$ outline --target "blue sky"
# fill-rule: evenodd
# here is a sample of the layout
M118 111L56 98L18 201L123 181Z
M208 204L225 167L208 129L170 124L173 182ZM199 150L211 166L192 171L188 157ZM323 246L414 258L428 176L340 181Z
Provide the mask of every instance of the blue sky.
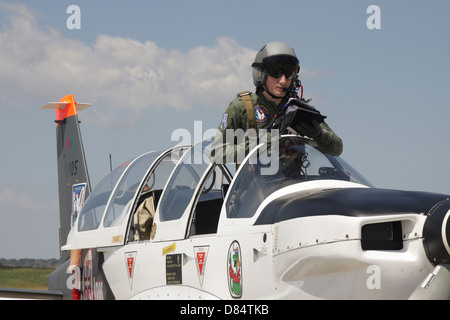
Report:
M109 170L109 154L112 154L114 166L146 151L170 147L179 141L171 141L171 133L181 127L193 132L194 121L202 121L203 130L217 127L228 104L238 91L253 90L250 66L258 49L269 41L282 41L292 45L299 57L305 94L322 113L328 116L327 122L344 141L343 157L377 187L450 193L449 139L450 135L450 77L450 22L448 15L450 4L447 0L421 1L349 1L316 0L242 1L100 1L14 1L0 0L0 144L2 151L0 174L0 258L58 258L58 209L54 113L39 108L49 101L55 101L72 92L78 102L90 102L93 106L79 114L91 181L94 187ZM67 29L67 8L75 3L81 10L79 31ZM369 30L365 22L372 15L365 11L371 5L379 5L381 29Z

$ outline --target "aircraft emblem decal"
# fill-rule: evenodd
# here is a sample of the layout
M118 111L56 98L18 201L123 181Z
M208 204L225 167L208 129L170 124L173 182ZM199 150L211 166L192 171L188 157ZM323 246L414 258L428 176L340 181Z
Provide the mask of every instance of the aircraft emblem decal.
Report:
M83 183L79 184L73 185L72 192L72 203L71 224L71 228L74 225L78 217L79 212L80 212L85 201L86 183Z
M73 147L74 143L74 139L72 138L68 138L66 141L66 149L71 149Z
M209 246L203 246L199 247L194 247L194 253L197 270L198 275L199 277L200 287L202 288L205 271L207 258L209 249Z
M134 272L134 268L136 259L136 256L137 252L135 251L133 252L127 252L125 253L126 267L128 279L129 280L130 290L132 289Z
M155 239L154 238L156 234L157 227L156 223L153 223L151 230L151 239Z
M229 247L227 263L228 263L227 267L228 271L227 273L228 277L228 281L229 289L230 293L233 298L241 298L242 296L243 283L242 280L242 255L240 247L238 241L233 241Z

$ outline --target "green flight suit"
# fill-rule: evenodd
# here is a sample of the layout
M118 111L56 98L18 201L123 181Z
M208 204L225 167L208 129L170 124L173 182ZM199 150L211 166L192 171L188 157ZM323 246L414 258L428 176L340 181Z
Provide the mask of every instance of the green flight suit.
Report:
M248 153L249 149L249 145L252 146L251 141L256 138L250 133L247 114L242 97L238 95L229 105L224 114L213 143L211 147L211 159L217 163L228 163L232 162L241 163L243 159ZM295 128L298 132L313 139L315 146L320 148L324 152L333 155L340 155L343 149L343 145L342 141L324 121L315 127L306 125L301 128ZM256 123L256 132L259 139L261 129L265 129L269 130L272 123L272 120L280 108L285 105L287 101L290 97L288 95L277 105L265 98L260 88L255 92L250 94ZM237 134L235 139L230 139L231 134L227 137L227 132L235 132L241 129L244 136ZM270 132L268 138L270 142Z

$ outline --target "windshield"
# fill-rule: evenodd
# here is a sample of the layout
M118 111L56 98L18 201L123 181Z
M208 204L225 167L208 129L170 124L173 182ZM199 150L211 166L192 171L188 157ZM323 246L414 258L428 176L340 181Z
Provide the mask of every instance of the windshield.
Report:
M103 227L111 227L120 224L125 217L131 206L142 180L150 166L157 159L161 153L153 151L137 157L135 160L127 162L113 171L101 181L90 195L82 209L78 223L78 231L85 231L97 229L103 219ZM167 177L168 173L162 177L158 177L153 183L158 182L158 185L163 184L159 181ZM166 169L170 172L174 167L174 163L172 166L163 166L162 170Z
M209 149L211 141L203 141L193 147L183 155L181 162L177 166L165 189L160 201L159 213L160 217L160 221L166 221L175 220L181 218L184 212L192 198L202 176L210 163L209 158L203 156L209 154Z
M294 184L317 180L340 180L353 182L373 187L370 183L348 164L339 157L324 154L309 144L311 140L295 136L285 136L280 139L277 152L267 149L266 145L260 146L258 150L242 164L241 170L228 195L226 206L228 218L248 218L252 217L263 200L278 189Z
M121 224L121 218L125 217L127 212L132 204L132 200L134 199L142 180L150 166L162 152L150 152L139 157L131 164L129 168L124 174L116 188L111 198L111 201L104 219L104 227L108 227L113 226L113 221L116 224Z
M127 162L114 170L101 181L87 199L80 213L80 217L78 219L78 231L84 231L97 229L103 216L104 210L113 190L123 173L130 163L131 162Z

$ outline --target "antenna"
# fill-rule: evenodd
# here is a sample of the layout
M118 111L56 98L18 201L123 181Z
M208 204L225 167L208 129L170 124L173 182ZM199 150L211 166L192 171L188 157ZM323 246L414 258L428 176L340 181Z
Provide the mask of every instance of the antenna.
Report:
M110 172L112 172L112 156L113 155L109 154L110 166Z

